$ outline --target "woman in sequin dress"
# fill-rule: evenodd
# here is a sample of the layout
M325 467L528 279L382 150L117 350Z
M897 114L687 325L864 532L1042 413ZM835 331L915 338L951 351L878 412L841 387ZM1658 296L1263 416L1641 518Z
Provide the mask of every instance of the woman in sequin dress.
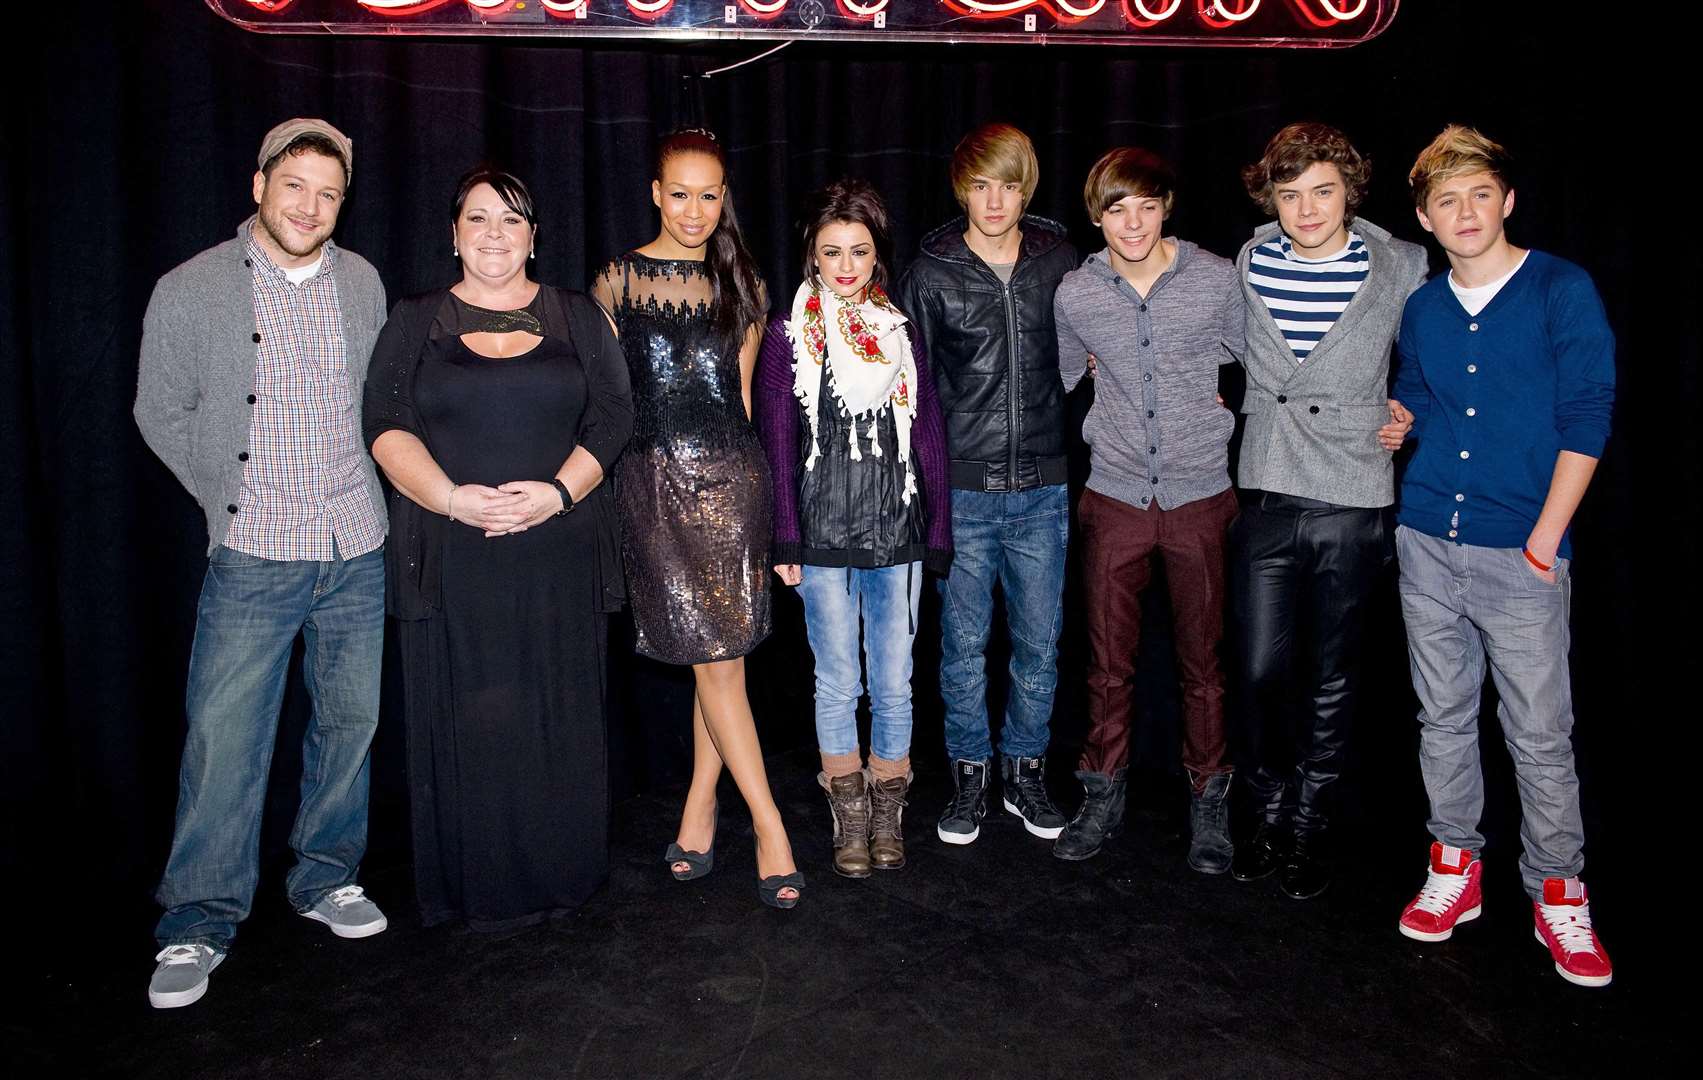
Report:
M803 883L769 786L746 692L744 658L769 633L768 551L771 529L769 481L764 454L750 420L752 375L766 307L761 280L738 232L725 181L726 161L712 134L696 130L670 134L658 149L651 193L661 219L655 240L612 261L594 282L593 295L615 319L629 367L636 412L633 438L618 467L617 495L630 600L641 655L694 668L694 773L675 843L664 854L675 877L685 881L711 870L717 817L716 786L725 764L753 814L761 898L773 906L792 907L801 896Z

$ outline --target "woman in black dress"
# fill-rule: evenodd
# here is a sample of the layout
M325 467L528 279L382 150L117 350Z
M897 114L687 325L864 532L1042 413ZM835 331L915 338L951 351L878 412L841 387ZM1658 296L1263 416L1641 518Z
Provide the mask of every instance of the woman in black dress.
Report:
M464 273L455 286L398 302L377 343L366 386L364 434L391 484L386 604L400 626L416 888L425 924L459 918L475 929L505 929L577 907L606 876L608 818L604 715L606 619L622 600L616 520L602 479L631 434L632 409L625 366L608 320L586 296L533 283L525 270L537 236L533 201L513 175L481 168L463 177L454 201L454 245Z
M771 527L769 479L763 451L750 421L752 374L766 311L761 281L740 237L725 183L725 157L712 134L691 129L668 136L659 147L651 192L662 223L653 242L617 258L599 274L592 293L616 321L627 358L636 410L633 441L622 460L616 483L627 575L639 653L665 662L691 665L694 672L694 773L677 837L664 855L677 879L688 880L711 870L717 816L716 785L725 763L753 815L761 898L775 907L793 907L804 886L769 788L745 687L744 657L769 634L768 551Z

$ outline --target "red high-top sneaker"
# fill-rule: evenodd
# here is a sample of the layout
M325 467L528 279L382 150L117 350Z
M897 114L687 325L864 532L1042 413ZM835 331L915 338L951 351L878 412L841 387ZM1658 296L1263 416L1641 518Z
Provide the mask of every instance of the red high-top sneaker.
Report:
M1430 850L1430 866L1425 884L1415 898L1405 908L1398 922L1399 933L1417 940L1431 942L1446 941L1452 936L1456 924L1476 919L1481 914L1481 887L1482 865L1472 852L1434 842Z
M1585 886L1577 877L1545 879L1543 901L1534 903L1535 937L1549 948L1558 973L1569 982L1586 987L1606 986L1612 981L1612 964L1592 925Z

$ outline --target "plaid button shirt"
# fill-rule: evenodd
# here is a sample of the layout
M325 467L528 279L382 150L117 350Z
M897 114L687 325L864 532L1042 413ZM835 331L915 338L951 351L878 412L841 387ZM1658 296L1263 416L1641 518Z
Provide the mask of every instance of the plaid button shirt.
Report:
M378 549L384 541L384 525L369 497L364 476L360 419L348 372L341 311L333 269L338 252L328 240L319 270L299 285L292 284L250 237L246 251L253 270L255 323L259 337L251 428L238 505L224 544L236 551L279 561L350 559Z

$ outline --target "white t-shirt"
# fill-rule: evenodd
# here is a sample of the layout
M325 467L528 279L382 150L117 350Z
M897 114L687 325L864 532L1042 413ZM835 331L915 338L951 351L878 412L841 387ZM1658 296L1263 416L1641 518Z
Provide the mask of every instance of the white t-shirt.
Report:
M1448 278L1448 286L1459 302L1469 315L1476 316L1487 306L1500 290L1522 266L1530 250L1522 253L1518 261L1507 273L1484 285L1470 288L1459 285L1451 269Z
M296 268L279 268L291 284L298 285L319 272L324 260L323 247L318 257L310 264Z

